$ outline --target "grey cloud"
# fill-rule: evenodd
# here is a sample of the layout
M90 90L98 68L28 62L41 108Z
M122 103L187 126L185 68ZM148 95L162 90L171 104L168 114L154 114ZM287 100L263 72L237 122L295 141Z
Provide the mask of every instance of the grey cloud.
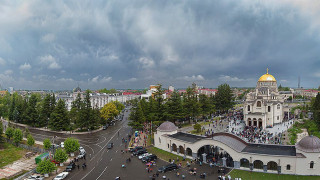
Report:
M165 87L170 84L179 87L187 87L191 81L197 81L201 85L208 87L217 87L218 83L228 82L232 86L255 86L256 82L268 67L277 80L288 80L282 83L286 86L296 86L297 77L301 76L304 86L311 87L318 86L320 82L318 77L320 64L319 16L320 8L311 5L317 1L300 2L296 0L292 1L252 1L248 0L240 1L233 0L217 1L208 0L200 1L149 1L141 0L133 1L67 1L37 1L13 2L8 0L0 3L0 7L5 7L0 16L0 57L6 61L5 65L0 61L2 71L11 70L13 82L6 82L5 86L30 89L71 89L79 83L84 88L144 88L150 84L163 83ZM23 74L15 73L24 70L33 68ZM40 75L47 75L41 77L41 82L36 82ZM21 78L27 82L22 82Z

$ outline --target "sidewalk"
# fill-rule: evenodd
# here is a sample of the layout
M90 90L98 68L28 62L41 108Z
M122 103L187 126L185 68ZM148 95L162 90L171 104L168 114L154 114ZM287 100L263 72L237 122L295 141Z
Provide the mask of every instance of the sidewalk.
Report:
M23 124L13 122L3 119L1 119L3 123L4 121L6 124L6 125L10 122L11 124L20 126L25 127L27 127L29 129L34 129L44 131L56 133L65 134L89 134L97 132L102 130L102 127L96 130L91 131L87 132L72 132L72 133L69 131L53 131L47 128L41 128L33 127Z
M35 158L39 155L35 155L30 158L26 158L24 157L17 161L0 169L0 179L7 178L14 176L20 172L23 171L29 171L35 168L36 167L35 160Z

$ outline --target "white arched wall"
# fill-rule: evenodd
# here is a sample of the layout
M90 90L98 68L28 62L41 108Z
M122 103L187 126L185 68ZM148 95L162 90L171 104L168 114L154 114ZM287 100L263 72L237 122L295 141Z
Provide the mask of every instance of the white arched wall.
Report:
M273 161L277 163L281 168L281 173L286 174L296 174L296 159L298 159L294 156L276 156L259 154L240 152L238 152L225 144L219 141L218 141L211 139L204 139L194 143L191 143L171 138L167 137L165 139L165 144L164 142L160 143L163 145L159 147L159 148L178 155L187 157L188 158L193 158L193 159L197 157L197 153L200 148L206 145L210 145L217 146L221 148L225 151L232 157L235 164L234 163L234 168L237 168L245 170L250 170L250 168L248 168L240 167L240 159L245 158L249 160L249 163L253 165L254 160L259 160L263 162L264 168L266 168L268 162ZM176 144L178 149L179 145L180 146L184 147L185 153L187 148L190 148L192 151L193 157L185 155L187 154L182 154L177 151L178 152L173 152L171 148L172 144ZM258 171L262 172L267 170L266 169L253 169L253 171ZM286 166L289 164L291 166L290 170L286 170ZM273 171L268 170L266 171L272 173L277 173L277 171ZM164 139L164 136L162 136L162 139ZM169 144L169 149L167 145L167 144Z

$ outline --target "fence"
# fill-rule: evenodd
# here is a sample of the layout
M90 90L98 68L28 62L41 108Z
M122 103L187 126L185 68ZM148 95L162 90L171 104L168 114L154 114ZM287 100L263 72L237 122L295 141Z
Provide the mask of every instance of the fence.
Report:
M18 177L13 180L21 180L25 179L29 176L36 172L36 168L33 169L26 173L21 176Z

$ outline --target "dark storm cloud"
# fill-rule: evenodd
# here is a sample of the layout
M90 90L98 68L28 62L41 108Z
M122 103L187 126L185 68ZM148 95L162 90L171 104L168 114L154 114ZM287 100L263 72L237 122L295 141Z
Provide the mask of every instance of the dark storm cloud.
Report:
M7 87L12 86L16 88L37 89L71 89L79 83L84 88L144 88L150 84L161 83L165 86L170 84L179 87L185 87L194 82L207 87L215 87L221 83L227 82L232 86L254 86L260 75L264 74L267 67L280 83L286 86L296 86L298 76L301 76L303 86L310 87L317 87L320 83L319 57L320 41L319 35L320 26L318 22L320 6L316 1L245 1L133 1L70 1L66 2L56 1L36 1L5 1L0 3L0 72L0 83Z

